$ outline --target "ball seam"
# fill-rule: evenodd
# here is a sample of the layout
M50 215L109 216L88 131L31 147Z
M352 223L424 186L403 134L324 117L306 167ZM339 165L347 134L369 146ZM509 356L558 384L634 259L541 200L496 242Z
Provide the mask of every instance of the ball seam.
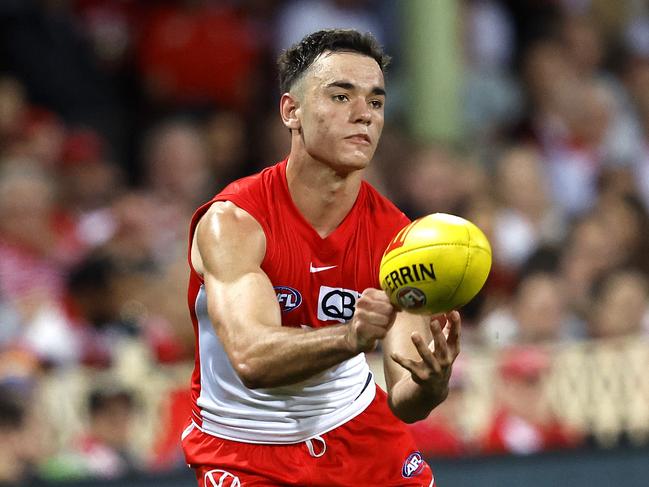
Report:
M409 247L404 251L391 256L388 260L381 263L384 265L391 261L391 260L408 252L413 251L424 248L436 247L445 246L456 246L471 247L471 241L469 236L469 243L447 243L425 244L420 246L414 247ZM480 246L476 244L475 248L479 249L491 254L488 249Z
M464 270L462 276L457 285L456 288L450 297L448 301L453 301L456 295L463 283L465 279L468 267L471 260L472 254L470 251L471 247L471 233L468 228L466 228L468 240L466 245L467 249L467 257Z

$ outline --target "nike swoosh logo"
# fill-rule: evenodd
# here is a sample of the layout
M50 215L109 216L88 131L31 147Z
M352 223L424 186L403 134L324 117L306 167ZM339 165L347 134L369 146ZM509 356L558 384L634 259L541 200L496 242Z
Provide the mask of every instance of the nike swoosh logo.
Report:
M310 265L310 273L315 273L331 269L332 269L338 266L335 265L331 266L318 267L314 267L311 262Z

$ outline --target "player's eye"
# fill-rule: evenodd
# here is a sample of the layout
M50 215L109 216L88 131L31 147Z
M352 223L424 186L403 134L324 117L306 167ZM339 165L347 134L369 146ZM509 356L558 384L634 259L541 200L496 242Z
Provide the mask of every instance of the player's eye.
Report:
M371 107L375 109L379 109L383 107L383 101L379 100L371 100L370 103Z
M336 94L338 95L334 95L333 98L334 100L340 102L344 102L349 100L348 96L344 94Z

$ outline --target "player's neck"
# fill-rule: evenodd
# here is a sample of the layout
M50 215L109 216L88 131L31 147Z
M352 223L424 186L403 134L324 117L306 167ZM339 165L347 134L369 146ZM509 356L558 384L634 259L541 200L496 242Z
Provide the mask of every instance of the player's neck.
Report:
M338 173L329 166L309 158L301 158L289 157L287 168L287 180L289 191L295 205L306 220L310 223L320 236L324 238L333 232L340 224L353 206L359 193L362 177L362 171L355 171L343 174Z

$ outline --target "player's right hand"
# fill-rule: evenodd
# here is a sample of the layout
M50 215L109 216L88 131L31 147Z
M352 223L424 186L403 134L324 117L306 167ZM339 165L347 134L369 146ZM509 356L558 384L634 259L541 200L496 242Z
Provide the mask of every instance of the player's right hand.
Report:
M391 303L387 295L384 291L372 288L365 289L361 296L356 302L354 315L348 327L347 338L351 348L357 352L368 352L374 350L379 340L384 338L395 321L397 310Z

